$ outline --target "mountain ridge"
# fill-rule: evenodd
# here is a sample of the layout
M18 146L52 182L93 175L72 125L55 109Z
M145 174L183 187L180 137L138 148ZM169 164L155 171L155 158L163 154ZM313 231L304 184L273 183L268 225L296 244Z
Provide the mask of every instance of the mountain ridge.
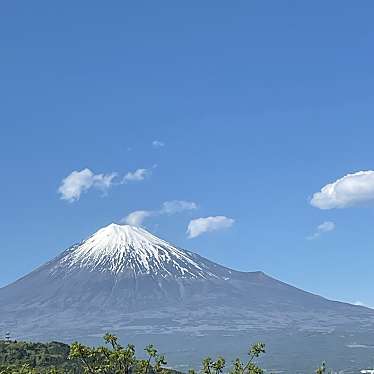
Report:
M267 284L279 291L286 289L292 290L302 295L307 295L313 298L343 305L349 305L356 308L364 308L337 301L332 301L315 294L305 291L273 278L261 271L238 271L213 262L193 252L181 249L139 227L112 223L100 229L83 241L70 247L51 260L10 284L0 289L0 299L5 290L11 289L14 293L14 287L21 283L29 282L31 278L42 273L46 284L50 286L53 281L62 282L71 277L79 284L85 276L99 283L99 276L104 277L107 283L112 276L117 287L119 282L129 282L135 279L156 281L157 287L162 289L167 282L178 280L184 280L209 281L211 285L217 282L221 285L230 284L230 291L233 292L238 288L234 285L244 282L267 288ZM179 281L177 288L181 289Z

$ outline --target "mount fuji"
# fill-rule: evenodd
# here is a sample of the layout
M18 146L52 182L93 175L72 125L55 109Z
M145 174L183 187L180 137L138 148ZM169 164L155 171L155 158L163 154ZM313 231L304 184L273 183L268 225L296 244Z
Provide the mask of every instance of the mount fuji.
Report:
M125 225L110 224L96 232L86 240L67 249L58 256L15 282L0 289L0 331L8 331L18 339L80 341L95 343L108 330L125 339L140 344L154 342L165 351L173 364L181 364L180 369L195 364L207 353L231 354L244 352L250 342L262 340L269 344L270 357L266 362L268 366L286 370L308 370L324 359L344 368L364 364L374 336L374 311L363 307L332 301L299 289L272 278L261 272L242 272L224 267L194 253L176 247L141 228ZM292 360L284 360L290 343L299 354Z

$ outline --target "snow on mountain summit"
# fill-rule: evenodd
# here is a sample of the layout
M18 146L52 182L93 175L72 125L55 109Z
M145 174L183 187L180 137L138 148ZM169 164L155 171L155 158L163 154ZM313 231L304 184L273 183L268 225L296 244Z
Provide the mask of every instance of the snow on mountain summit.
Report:
M109 272L117 274L123 273L160 275L164 277L171 276L194 278L199 277L217 277L209 268L202 258L190 252L179 249L139 227L128 225L119 225L113 223L100 229L86 240L65 251L51 271L52 273L63 270L70 271L80 269L87 269L91 271Z

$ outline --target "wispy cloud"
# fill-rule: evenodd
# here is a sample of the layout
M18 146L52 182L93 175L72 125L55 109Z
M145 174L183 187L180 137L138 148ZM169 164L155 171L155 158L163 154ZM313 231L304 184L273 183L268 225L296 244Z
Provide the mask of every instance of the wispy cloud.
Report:
M181 200L173 200L171 201L167 201L163 203L161 208L159 211L160 214L166 214L170 215L174 214L188 210L194 210L198 208L197 204L194 202L187 201Z
M162 141L158 140L154 140L153 142L152 140L152 146L155 148L161 148L165 146L165 143Z
M72 171L67 177L63 178L58 189L58 193L60 194L60 198L69 202L74 202L79 200L82 194L91 189L98 189L106 194L111 186L124 184L130 182L137 182L142 181L152 174L151 169L138 169L133 172L129 172L121 178L117 172L114 172L106 174L96 174L88 168Z
M194 238L199 236L205 233L215 231L221 230L229 228L234 224L235 220L231 218L224 216L211 216L209 217L203 217L191 220L189 224L187 229L187 233L189 238Z
M169 215L173 215L184 211L193 210L198 208L197 204L193 202L182 200L173 200L171 201L166 201L162 204L160 209L156 210L139 210L132 212L122 219L121 222L124 222L128 224L137 226L142 225L145 219L152 216Z
M318 192L314 193L310 203L313 206L322 209L344 208L367 203L374 200L374 171L369 170L367 171L361 171L351 174L346 175L332 183L327 184Z
M137 210L139 211L134 211L127 215L122 221L130 225L135 226L141 226L146 218L151 216L155 213L151 211L141 210Z
M58 193L60 194L60 198L67 201L72 202L79 200L82 193L87 192L90 188L95 188L105 192L113 185L113 180L117 175L117 173L103 174L94 174L90 169L86 168L79 171L75 171L71 172L68 176L63 179L58 189Z
M317 238L321 236L323 234L335 230L336 226L334 222L330 221L326 221L321 224L317 226L316 231L311 235L307 237L308 240L312 240Z
M129 172L124 176L122 181L123 183L141 181L143 180L152 174L152 171L149 169L139 168L141 169L138 169L133 172Z

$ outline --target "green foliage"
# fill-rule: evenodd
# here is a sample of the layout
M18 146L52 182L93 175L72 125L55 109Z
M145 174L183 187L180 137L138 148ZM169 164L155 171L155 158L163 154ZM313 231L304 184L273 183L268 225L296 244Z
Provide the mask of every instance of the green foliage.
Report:
M218 357L216 361L211 361L213 360L209 357L208 357L203 360L203 366L202 370L203 374L221 374L225 366L225 359L222 357Z
M232 366L228 373L235 374L263 374L263 370L253 361L257 358L262 354L265 353L265 345L262 343L256 343L249 348L248 354L248 358L246 362L242 362L239 358L235 359ZM216 361L213 361L209 356L203 360L202 367L202 374L219 374L223 372L225 368L225 361L223 357L218 357ZM188 374L195 374L195 370L190 370Z
M137 359L135 353L135 347L130 344L124 347L119 344L116 336L110 334L106 334L103 339L109 347L105 346L97 347L88 347L76 342L71 345L69 358L74 359L79 361L85 374L95 374L99 373L110 374L147 374L162 373L167 370L162 366L167 364L164 356L159 354L156 348L152 345L146 346L145 351L147 356L146 359Z
M134 345L122 346L115 335L107 334L104 337L105 346L91 347L75 342L70 346L54 342L45 344L39 343L15 342L0 342L0 374L180 374L172 370L164 368L167 363L164 355L160 354L153 345L149 345L144 349L145 358L137 359ZM232 374L262 374L263 370L253 361L266 351L263 343L256 343L248 350L248 359L244 363L238 358L234 361L231 370L225 370L226 363L224 357L218 357L215 361L208 357L203 360L201 374L221 374L228 371ZM196 374L196 371L191 369L188 374Z
M13 341L0 341L0 374L61 374L59 373L73 374L80 373L75 370L76 366L75 362L68 360L69 353L70 349L69 345L57 342L44 343L17 342Z

